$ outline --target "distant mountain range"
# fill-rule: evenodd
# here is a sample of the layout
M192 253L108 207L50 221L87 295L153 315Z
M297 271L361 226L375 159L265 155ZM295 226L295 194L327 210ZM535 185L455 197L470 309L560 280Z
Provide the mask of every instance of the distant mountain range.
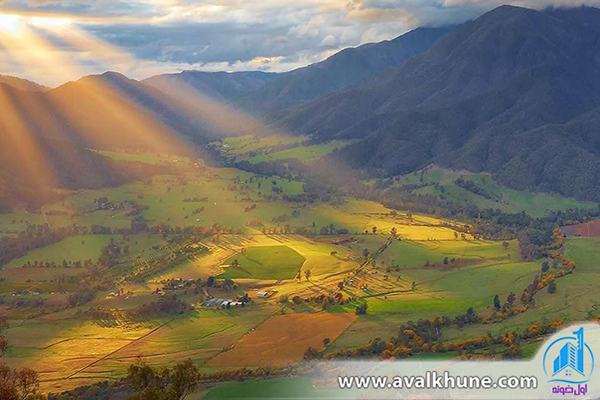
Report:
M271 80L257 90L249 93L233 103L243 109L260 114L271 114L292 106L300 104L354 85L369 77L398 66L404 61L413 57L432 47L439 40L454 28L444 27L442 28L419 28L407 33L392 40L378 43L370 43L354 48L345 49L321 62L283 74L275 79Z
M274 73L266 73L257 71L251 72L232 72L234 73L220 72L185 71L177 74L167 74L154 76L141 81L144 84L153 87L173 96L179 95L174 89L173 83L189 85L198 91L219 101L227 102L244 96L263 87L268 82L275 79L278 75Z
M178 93L173 88L173 83L188 85L198 91L217 100L231 103L244 110L260 114L272 113L334 92L351 86L369 77L396 66L402 62L428 49L440 39L453 29L453 27L419 28L389 41L368 44L343 50L323 61L285 73L241 72L228 73L220 72L185 71L178 74L156 75L141 82L177 97Z
M517 189L553 192L582 199L600 201L600 12L595 8L552 9L541 11L503 5L475 20L456 27L417 29L393 40L345 50L319 63L283 74L255 72L229 73L186 72L152 77L140 82L115 73L92 76L51 89L18 78L0 77L0 107L10 104L17 118L0 117L0 193L26 193L28 179L19 178L17 131L44 151L60 186L72 188L114 184L134 175L119 177L114 163L86 149L186 147L187 140L200 143L215 139L233 118L224 115L225 124L210 119L233 106L271 121L274 126L299 134L311 135L314 141L355 138L354 143L333 155L353 167L391 176L412 172L432 163L451 168L491 172L499 182ZM197 103L191 110L189 98L184 99L181 88L190 88L212 100ZM69 160L79 158L85 180L76 178ZM243 117L234 123L246 125Z

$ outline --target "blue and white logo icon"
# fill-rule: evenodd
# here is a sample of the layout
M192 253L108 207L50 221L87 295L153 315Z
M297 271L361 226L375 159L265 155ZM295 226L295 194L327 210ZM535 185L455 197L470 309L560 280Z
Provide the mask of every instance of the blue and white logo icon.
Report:
M594 357L590 347L584 342L584 330L581 326L579 329L573 332L573 336L566 336L555 340L548 346L544 354L543 361L544 371L550 379L549 382L561 382L573 384L579 384L588 382L593 372L594 366Z

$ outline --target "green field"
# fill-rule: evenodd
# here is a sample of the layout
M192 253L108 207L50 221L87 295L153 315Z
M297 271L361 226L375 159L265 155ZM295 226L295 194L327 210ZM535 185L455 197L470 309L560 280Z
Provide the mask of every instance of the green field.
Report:
M100 255L101 249L110 243L111 238L115 239L119 236L113 235L85 235L70 237L59 242L33 251L22 257L12 261L2 268L19 268L28 262L34 263L35 261L54 262L59 265L64 261L71 262L80 261L82 262L89 259L96 261Z
M176 166L190 163L190 159L186 157L175 156L167 154L160 154L140 152L141 153L129 153L94 150L97 153L118 161L137 162L154 165L163 165Z
M242 383L232 383L222 384L210 390L201 397L197 397L206 400L237 399L245 399L258 398L267 399L298 398L329 398L330 394L326 392L319 392L314 389L314 384L310 378L279 378L277 379L250 381Z
M243 252L231 257L225 261L225 272L218 277L235 279L244 278L275 280L293 279L306 259L292 249L286 246L265 246L263 247L251 247L243 250ZM237 259L238 266L232 266Z
M306 162L312 162L323 156L331 153L336 150L344 147L355 142L351 140L334 140L323 144L304 146L300 146L294 147L284 150L249 157L245 160L252 163L266 162L271 161L295 159Z
M404 176L393 185L417 185L424 186L415 190L415 193L443 196L446 200L458 204L462 204L466 201L470 202L482 209L489 208L500 209L506 212L513 213L524 211L535 217L543 217L548 210L556 210L574 208L592 208L598 206L594 203L585 202L550 194L519 191L502 186L495 182L492 176L486 173L473 173L466 171L454 171L435 167L430 169L426 169L423 173L419 172ZM459 178L471 181L490 195L490 199L479 195L455 184L455 180ZM434 187L434 183L439 184Z

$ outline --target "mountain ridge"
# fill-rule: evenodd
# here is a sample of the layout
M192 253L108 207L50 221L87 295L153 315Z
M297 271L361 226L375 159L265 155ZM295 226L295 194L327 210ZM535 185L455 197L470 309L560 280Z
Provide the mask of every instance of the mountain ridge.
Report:
M406 61L386 74L374 76L353 87L284 111L277 122L293 132L311 135L317 140L337 138L358 138L363 140L342 150L336 155L352 166L390 175L408 173L433 163L452 168L492 172L503 183L516 188L532 190L544 190L588 200L599 200L600 170L596 167L600 154L600 147L585 146L572 129L570 138L561 137L558 132L587 112L593 112L600 103L600 59L596 55L600 49L600 9L579 9L538 11L509 6L503 6L460 26L427 51ZM567 176L587 176L588 184L576 183ZM589 167L573 160L574 154L580 154ZM540 154L535 146L547 146L547 155ZM561 143L567 157L558 151ZM558 165L568 166L561 170ZM526 150L518 151L520 145Z

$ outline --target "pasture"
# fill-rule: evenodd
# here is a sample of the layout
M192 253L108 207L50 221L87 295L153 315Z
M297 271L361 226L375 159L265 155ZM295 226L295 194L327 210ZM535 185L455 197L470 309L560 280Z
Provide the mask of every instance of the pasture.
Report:
M241 278L282 280L289 279L293 279L306 259L292 249L286 246L265 246L263 247L251 247L243 249L241 252L227 259L222 267L225 268L225 272L217 277L236 279Z
M484 173L473 173L465 171L455 171L437 167L433 167L420 172L403 176L396 184L400 185L411 184L430 184L415 190L415 193L430 194L438 196L442 195L449 201L457 203L471 202L482 209L488 208L499 209L509 213L517 213L523 211L535 217L543 217L548 210L556 210L572 208L591 208L596 207L595 203L580 201L551 194L519 191L502 186L495 182L490 174ZM473 182L482 190L482 194L478 194L459 186L454 181L459 178Z
M100 255L102 247L107 245L118 236L114 235L82 235L67 238L57 243L37 249L20 258L14 260L2 267L5 269L19 268L28 263L41 262L53 262L61 266L64 260L69 263L80 261L82 262L89 259L96 262Z

